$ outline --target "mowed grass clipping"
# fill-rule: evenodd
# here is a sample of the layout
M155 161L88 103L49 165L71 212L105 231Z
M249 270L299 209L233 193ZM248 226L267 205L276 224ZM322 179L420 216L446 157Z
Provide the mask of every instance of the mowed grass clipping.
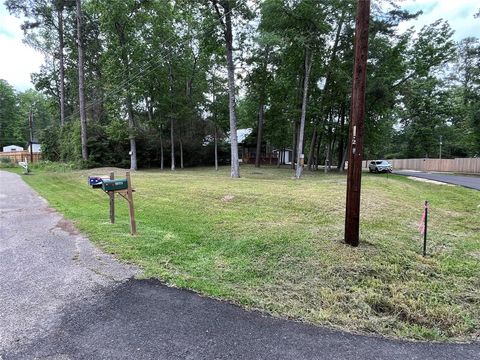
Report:
M230 179L227 167L220 170L202 169L170 171L138 171L132 175L138 235L130 236L126 200L116 197L116 224L109 224L108 197L100 190L91 189L87 184L87 174L108 174L108 169L60 173L39 171L23 178L100 247L124 261L140 265L146 278L152 277L207 295L228 300L252 309L259 309L278 316L355 331L426 340L478 340L480 321L480 192L463 188L418 182L397 176L364 174L362 183L361 242L358 248L349 247L342 242L343 235L346 177L340 174L306 173L302 180L293 180L291 169L242 167L242 179ZM417 229L425 199L430 201L428 257L421 257L422 238ZM125 170L116 169L116 177L124 177Z

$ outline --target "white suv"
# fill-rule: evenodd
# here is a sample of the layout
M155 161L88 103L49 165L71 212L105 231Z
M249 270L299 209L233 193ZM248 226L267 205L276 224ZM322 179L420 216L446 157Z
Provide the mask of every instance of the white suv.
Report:
M370 172L392 172L392 166L388 161L384 160L373 160L375 161L371 161L368 167Z

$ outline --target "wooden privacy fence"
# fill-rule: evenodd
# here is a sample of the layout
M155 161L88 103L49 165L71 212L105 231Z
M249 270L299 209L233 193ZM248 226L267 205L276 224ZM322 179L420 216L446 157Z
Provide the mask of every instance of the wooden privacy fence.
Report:
M31 159L30 156L30 152L26 151L16 151L14 152L0 152L0 161L5 158L9 158L11 162L16 163L23 161L24 161L26 157L29 164ZM42 159L41 158L41 153L37 152L33 152L33 162L37 162Z
M475 174L480 174L480 158L466 158L444 159L436 159L423 158L419 159L391 159L387 160L392 164L394 170L400 170L404 169L422 171L430 171L449 172ZM363 162L363 166L367 168L370 160Z

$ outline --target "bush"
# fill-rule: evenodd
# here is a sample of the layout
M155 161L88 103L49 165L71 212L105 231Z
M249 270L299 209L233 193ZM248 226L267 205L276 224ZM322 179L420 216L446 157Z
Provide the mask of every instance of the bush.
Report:
M59 138L60 132L58 127L51 126L44 129L40 134L39 140L42 145L42 157L47 160L52 161L60 161Z
M44 159L49 161L76 162L81 159L80 130L80 125L78 121L71 121L73 122L66 123L63 128L56 126L51 126L43 130L40 135L40 141L42 145L42 154Z
M43 159L52 162L58 162L70 164L75 168L81 169L108 166L126 168L130 167L130 147L128 131L125 121L119 120L114 120L108 125L92 122L88 123L88 138L87 147L89 157L87 161L82 161L81 154L80 121L74 120L65 124L63 128L52 126L43 130L40 137L42 147ZM137 164L139 168L160 167L160 135L157 129L148 128L136 130ZM205 146L201 143L185 136L183 144L184 166L189 167L205 165L214 165L213 142ZM219 164L229 164L230 150L227 143L219 141ZM171 158L169 137L164 132L163 137L164 162L165 167L169 167ZM175 159L177 167L180 167L180 146L176 138L175 149Z
M67 162L69 163L61 162L54 162L47 160L45 161L40 161L32 164L29 168L35 170L42 170L50 172L67 172L78 169L80 168L78 164L79 163Z
M15 167L15 163L12 162L10 158L6 157L2 157L1 159L0 157L0 168L11 168Z

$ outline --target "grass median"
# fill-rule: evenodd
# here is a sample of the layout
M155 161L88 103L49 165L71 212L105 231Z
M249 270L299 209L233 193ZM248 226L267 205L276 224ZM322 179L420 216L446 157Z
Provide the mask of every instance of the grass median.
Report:
M87 174L108 174L108 170L55 172L37 171L23 178L94 242L123 261L139 265L144 271L143 276L156 278L175 285L283 317L350 330L412 339L462 341L479 340L480 318L480 192L456 187L417 182L398 176L364 174L362 188L361 241L359 248L351 248L342 242L343 233L346 179L344 175L307 172L302 180L293 180L291 169L259 168L243 166L241 179L229 179L227 167L217 172L207 168L175 171L138 171L132 175L138 234L130 237L127 203L119 197L116 201L116 224L109 224L108 197L100 190L93 190L87 184ZM421 257L421 236L417 229L425 199L430 201L428 257ZM116 177L124 177L124 170L116 169Z

